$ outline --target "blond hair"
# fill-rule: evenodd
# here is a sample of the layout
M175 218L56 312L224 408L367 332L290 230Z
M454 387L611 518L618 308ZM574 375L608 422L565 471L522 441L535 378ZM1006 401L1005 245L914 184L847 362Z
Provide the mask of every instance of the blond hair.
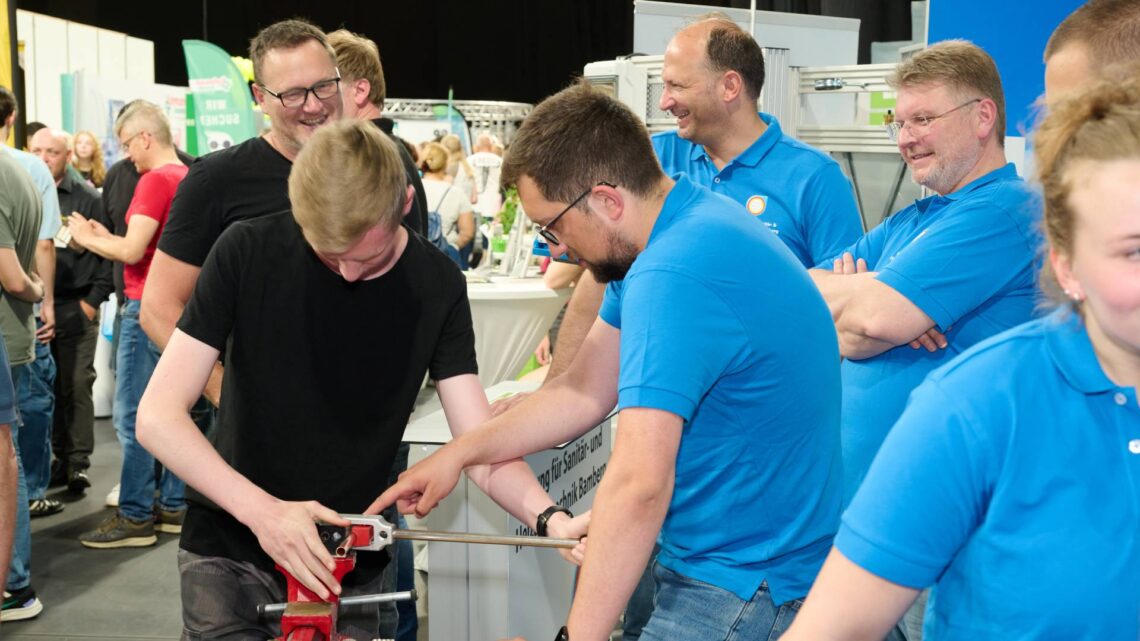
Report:
M395 229L402 221L407 189L406 174L395 143L370 122L357 120L342 120L317 129L294 161L288 184L293 216L311 245L321 251L342 252L355 243L371 228L382 225L389 229Z
M1135 0L1091 0L1064 19L1049 38L1044 53L1045 61L1070 44L1078 44L1085 47L1092 70L1123 61L1140 61L1140 3Z
M1140 80L1136 80L1140 66L1133 66L1129 72L1130 78L1105 79L1083 91L1070 96L1051 108L1033 136L1033 143L1037 180L1041 184L1044 198L1044 225L1047 241L1052 250L1066 256L1072 256L1076 215L1071 206L1071 196L1078 174L1093 164L1129 159L1140 159ZM1041 274L1042 290L1054 301L1060 303L1067 300L1050 264L1046 261Z
M368 99L370 103L378 107L382 107L386 97L386 85L380 56L377 45L371 39L344 29L340 29L327 34L328 42L335 54L336 64L343 78L350 82L361 79L368 81L370 86Z
M466 156L463 152L462 143L458 135L454 134L448 134L441 139L440 144L446 149L449 154L448 167L449 165L449 173L451 167L455 167L458 175L458 168L461 167L465 176L473 176L473 170L467 160Z
M886 81L894 89L907 88L936 83L945 84L961 101L979 97L991 99L996 104L996 116L995 131L999 145L1004 146L1004 137L1006 125L1005 100L1000 75L992 58L983 49L966 40L949 40L935 44L898 65Z
M114 130L116 136L120 136L123 129L129 131L133 134L144 131L151 135L159 144L165 147L173 147L173 141L170 124L166 115L158 105L144 100L135 100L128 104L120 113L115 123Z
M447 167L449 155L447 151L441 144L434 142L428 142L422 147L420 158L420 167L423 171L436 173L444 171Z
M91 170L91 181L97 187L102 187L106 174L106 172L102 150L98 139L92 131L84 130L75 134L74 141L77 142L81 136L90 139L93 148L92 155L89 161ZM72 164L77 165L75 157Z

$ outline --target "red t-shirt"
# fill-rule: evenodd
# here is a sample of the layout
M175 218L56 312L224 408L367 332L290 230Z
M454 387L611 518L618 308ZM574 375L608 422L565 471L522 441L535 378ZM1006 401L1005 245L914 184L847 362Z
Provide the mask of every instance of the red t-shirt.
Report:
M164 165L144 173L139 180L125 218L128 228L134 215L146 216L159 222L159 226L150 240L141 260L133 265L125 265L123 274L126 297L133 300L141 299L145 282L153 256L168 215L178 185L188 172L189 168L181 163L174 163Z

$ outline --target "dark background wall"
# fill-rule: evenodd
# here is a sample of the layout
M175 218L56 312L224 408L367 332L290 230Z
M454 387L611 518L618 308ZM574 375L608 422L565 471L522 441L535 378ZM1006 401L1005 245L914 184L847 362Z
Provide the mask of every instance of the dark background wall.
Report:
M247 55L248 41L261 27L286 17L306 17L328 31L344 26L378 42L391 96L410 98L443 98L453 86L456 99L536 102L564 86L588 62L613 58L631 51L633 30L633 0L413 0L409 2L345 0L180 0L16 0L17 8L119 31L155 42L156 82L185 86L187 78L180 40L206 39L235 55ZM876 40L908 40L910 33L910 3L906 0L758 0L758 9L861 18L860 62L868 62L869 42ZM690 4L748 8L746 0L690 0Z

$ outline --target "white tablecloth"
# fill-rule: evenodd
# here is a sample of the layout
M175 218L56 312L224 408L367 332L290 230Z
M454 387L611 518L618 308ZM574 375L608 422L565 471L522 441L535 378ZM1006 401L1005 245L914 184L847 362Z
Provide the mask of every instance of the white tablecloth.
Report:
M508 278L493 278L491 283L469 282L468 291L472 312L480 382L485 388L505 380L513 380L529 358L556 317L570 290L552 290L544 286L541 278L514 279Z

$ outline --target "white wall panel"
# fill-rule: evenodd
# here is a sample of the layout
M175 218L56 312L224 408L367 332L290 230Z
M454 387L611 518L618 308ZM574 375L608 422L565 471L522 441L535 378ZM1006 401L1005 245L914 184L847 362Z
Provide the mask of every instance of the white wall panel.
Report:
M59 127L62 120L61 75L68 72L67 22L60 19L37 14L34 18L34 42L35 60L34 73L36 77L36 108L34 112L29 108L27 121L37 120L53 127Z
M126 41L126 79L134 81L154 83L154 43L148 40L127 36Z
M99 56L98 75L104 78L116 80L125 80L127 67L126 58L126 35L122 33L99 29L98 34Z
M72 72L84 69L94 72L98 71L99 48L98 43L98 29L92 26L71 22L67 22L68 34L67 44L69 62L68 69Z

